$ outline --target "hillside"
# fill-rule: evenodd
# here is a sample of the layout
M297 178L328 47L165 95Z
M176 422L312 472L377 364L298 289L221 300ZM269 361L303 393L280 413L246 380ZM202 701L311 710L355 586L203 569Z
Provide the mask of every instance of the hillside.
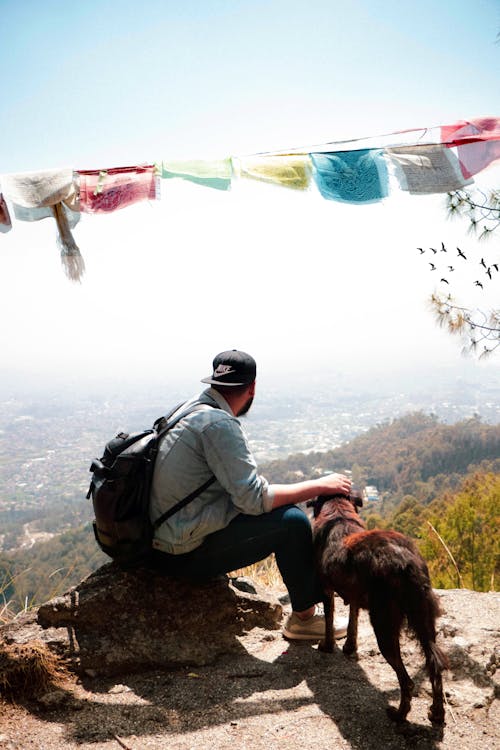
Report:
M369 503L363 512L370 525L387 523L412 536L418 537L424 520L423 509L442 514L445 507L450 504L449 493L458 492L465 480L479 470L483 474L500 475L500 425L488 425L475 418L453 425L441 424L434 418L418 412L374 427L344 446L325 453L294 454L287 459L269 462L259 467L270 482L293 482L302 477L311 477L323 472L352 470L355 483L361 486L372 484L378 487L382 499L380 503ZM48 542L40 542L30 548L0 555L0 595L5 603L10 601L11 610L18 611L27 605L38 604L63 589L76 583L106 560L96 545L90 524L86 523L56 536ZM427 544L426 554L435 554L442 569L441 551ZM499 502L496 485L489 491L494 501ZM482 495L481 480L477 480L475 494ZM490 515L495 513L492 501L486 510ZM490 581L491 571L482 576L481 581ZM439 585L445 587L450 584L441 577ZM467 565L460 549L456 556ZM478 534L474 529L476 553ZM462 539L467 539L466 530L462 530ZM488 590L485 583L479 590ZM487 555L494 555L496 551L490 550ZM434 516L428 516L436 526ZM472 575L470 587L474 588Z
M385 495L387 508L393 508L407 495L412 495L422 502L429 502L435 498L437 492L456 488L465 475L478 469L500 473L500 425L483 424L479 419L474 418L451 425L439 423L436 418L418 412L376 426L346 444L331 451L320 453L296 454L285 460L273 461L261 467L264 474L273 482L296 481L300 474L308 477L320 472L353 470L353 482L360 486L375 485Z

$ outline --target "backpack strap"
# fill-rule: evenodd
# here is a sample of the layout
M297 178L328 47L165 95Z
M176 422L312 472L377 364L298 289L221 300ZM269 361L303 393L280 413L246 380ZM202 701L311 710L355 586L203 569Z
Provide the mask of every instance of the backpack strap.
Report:
M155 421L153 427L158 432L158 437L162 437L165 433L187 415L194 411L199 409L199 407L207 406L211 408L220 408L216 403L212 406L211 404L207 404L197 401L192 403L184 410L173 419L172 418L181 407L186 405L187 402L182 402L175 407L169 412L166 415L159 418Z
M167 519L189 503L203 492L215 481L216 477L213 474L206 482L188 495L162 514L153 524L153 529L156 531Z
M217 404L213 407L209 404L204 404L197 402L181 412L181 414L172 419L171 418L184 403L178 405L165 416L158 419L154 424L155 427L158 431L158 438L162 437L185 416L197 410L201 406L207 405L211 408L220 408ZM170 517L184 507L203 492L215 481L216 477L212 474L203 484L162 514L152 523L154 532Z

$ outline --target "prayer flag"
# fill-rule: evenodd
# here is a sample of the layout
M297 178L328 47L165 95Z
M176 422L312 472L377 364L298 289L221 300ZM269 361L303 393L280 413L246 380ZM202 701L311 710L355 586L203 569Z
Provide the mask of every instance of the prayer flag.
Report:
M442 143L450 146L454 146L481 141L496 140L500 139L500 118L478 118L468 121L460 121L455 124L441 127L441 137Z
M237 166L239 176L299 190L306 190L310 184L312 169L311 161L309 155L288 155L284 154L275 156L259 155L237 158Z
M315 169L314 175L319 191L324 198L349 203L370 203L382 200L388 195L388 171L380 149L364 149L364 150L324 153L313 153L311 156Z
M78 210L77 201L77 191L74 179L74 171L70 168L39 171L2 175L2 188L5 196L15 204L27 209L51 206L63 201L71 208Z
M464 178L457 158L451 149L441 145L417 145L413 146L405 146L386 149L386 154L394 166L396 176L402 189L414 194L427 194L448 192L461 188L472 181Z
M9 212L8 207L2 193L0 193L0 232L7 233L12 227L11 220Z
M469 178L485 169L495 161L500 159L500 140L490 140L466 144L458 146L457 151L458 158L462 174L465 178Z
M463 177L469 178L486 168L493 162L500 158L500 118L482 118L469 121L462 121L453 125L441 127L442 141L448 145L458 145L457 152Z
M233 171L231 157L223 160L166 160L156 163L155 168L158 175L163 179L180 178L196 184L220 190L228 190L231 186Z
M78 191L73 170L67 168L35 172L2 175L2 188L13 204L15 218L24 221L36 221L52 216L56 221L58 232L58 244L61 254L61 260L66 274L72 281L80 281L85 269L84 261L70 230L77 224L80 215L79 210Z
M159 198L159 186L158 179L155 175L155 167L151 166L120 167L103 170L78 170L80 182L80 208L82 212L93 213L105 213L114 211L144 200L154 200Z

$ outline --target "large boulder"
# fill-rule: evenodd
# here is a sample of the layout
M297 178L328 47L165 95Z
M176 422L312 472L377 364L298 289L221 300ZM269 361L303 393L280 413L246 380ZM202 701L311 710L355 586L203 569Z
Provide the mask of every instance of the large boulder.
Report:
M182 665L202 665L213 662L218 656L243 649L238 637L254 627L278 629L282 616L281 605L273 601L268 594L240 581L223 577L198 585L185 581L166 577L147 570L124 572L112 563L100 568L67 593L40 606L38 610L38 624L44 629L67 628L71 655L76 658L82 670L103 674L117 674L152 667L172 667Z

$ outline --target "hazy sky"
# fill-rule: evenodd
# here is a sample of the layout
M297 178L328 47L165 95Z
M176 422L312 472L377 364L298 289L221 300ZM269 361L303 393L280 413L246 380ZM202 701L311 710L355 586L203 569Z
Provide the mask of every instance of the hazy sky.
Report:
M2 72L0 174L71 165L75 169L123 166L170 158L225 157L443 124L484 116L500 116L500 44L496 41L500 20L498 0L397 2L316 0L305 2L270 0L98 1L73 3L0 0L0 68ZM364 367L387 372L423 364L461 366L461 344L436 326L426 300L437 284L416 247L440 244L463 247L477 263L485 252L490 263L500 259L499 236L483 246L466 234L467 224L446 220L443 196L421 197L394 194L378 205L352 206L324 200L314 187L307 194L241 180L227 194L177 181L162 181L162 201L138 205L104 216L84 215L73 233L87 264L82 284L71 284L62 272L51 219L32 224L16 222L10 234L0 235L0 345L5 369L74 375L89 371L120 377L150 367L166 376L206 375L214 353L234 346L254 353L263 372L279 375L340 370L348 374ZM470 271L455 283L465 305L498 306L500 280L484 294L472 286ZM498 187L500 168L492 167L480 177L485 186Z

